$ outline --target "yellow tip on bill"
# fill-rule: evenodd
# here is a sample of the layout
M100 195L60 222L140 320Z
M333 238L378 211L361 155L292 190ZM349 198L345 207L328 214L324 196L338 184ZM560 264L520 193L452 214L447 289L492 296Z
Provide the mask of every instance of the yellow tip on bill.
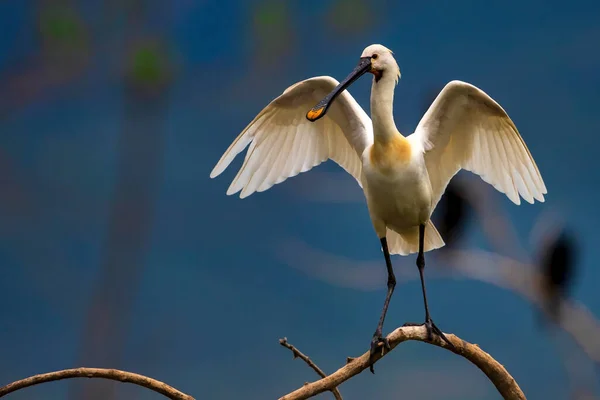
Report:
M321 108L317 109L311 109L307 114L307 118L312 121L314 121L322 115L324 108Z

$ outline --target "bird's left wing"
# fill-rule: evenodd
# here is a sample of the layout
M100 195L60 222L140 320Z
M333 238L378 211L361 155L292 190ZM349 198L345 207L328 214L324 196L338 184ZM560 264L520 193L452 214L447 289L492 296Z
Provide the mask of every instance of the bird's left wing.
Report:
M409 136L423 146L425 160L433 191L433 206L437 204L450 180L461 168L477 174L516 204L520 204L519 195L532 204L534 199L543 202L547 190L536 164L523 140L514 124L502 107L483 91L473 85L460 81L451 81L442 90L433 102L419 123L414 133Z
M374 141L371 120L350 93L346 90L333 102L327 115L316 122L311 122L306 119L306 113L317 103L338 85L338 81L328 75L308 79L292 85L265 107L238 136L224 153L210 174L211 179L217 176L226 169L236 156L250 144L242 166L227 191L228 196L241 190L240 198L244 198L255 192L265 191L274 185L298 174L307 171L328 159L332 159L356 179L361 187L362 162L360 158L365 148Z

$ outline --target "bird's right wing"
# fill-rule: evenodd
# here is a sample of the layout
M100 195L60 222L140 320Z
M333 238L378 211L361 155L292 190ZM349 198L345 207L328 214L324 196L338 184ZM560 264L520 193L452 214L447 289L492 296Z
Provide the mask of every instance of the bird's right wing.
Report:
M228 195L234 194L241 190L240 198L244 198L255 192L262 192L279 183L302 172L305 172L330 158L355 178L361 187L362 162L360 157L367 146L373 143L373 134L371 120L348 91L344 90L332 104L327 115L315 122L311 122L306 119L306 113L317 103L338 85L338 81L328 75L308 79L292 85L263 109L238 136L224 153L210 174L211 179L218 176L226 169L236 156L249 145L243 164L227 190Z
M419 123L414 133L408 137L422 144L426 164L432 187L434 206L439 201L452 177L461 169L470 170L504 194L516 204L520 204L520 196L530 203L536 200L543 202L547 190L538 168L525 143L513 122L502 107L487 94L475 86L465 82L455 80L448 83L442 90L431 105Z

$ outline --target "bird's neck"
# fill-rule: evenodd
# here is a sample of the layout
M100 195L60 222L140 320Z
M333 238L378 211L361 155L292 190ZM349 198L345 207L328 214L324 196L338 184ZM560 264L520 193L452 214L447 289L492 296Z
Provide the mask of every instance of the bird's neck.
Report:
M396 82L391 73L383 75L379 81L373 79L370 102L372 122L374 131L375 141L383 144L389 142L399 135L399 133L394 122L393 115L393 101Z

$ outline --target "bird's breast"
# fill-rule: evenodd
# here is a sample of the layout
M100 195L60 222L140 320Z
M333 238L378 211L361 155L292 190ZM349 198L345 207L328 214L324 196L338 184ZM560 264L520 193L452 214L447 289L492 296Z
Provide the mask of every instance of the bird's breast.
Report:
M385 142L375 141L374 143L368 150L369 165L374 169L378 170L382 174L392 174L399 169L403 169L411 162L412 156L412 150L410 142L405 138L399 135L398 135Z
M413 226L427 221L431 213L431 187L424 162L418 154L412 154L408 160L402 159L385 159L391 153L390 149L384 158L378 158L379 156L372 146L369 154L365 154L363 158L363 168L365 179L365 193L368 205L372 215L390 225L399 227L404 226ZM407 157L405 150L397 150L398 157Z

